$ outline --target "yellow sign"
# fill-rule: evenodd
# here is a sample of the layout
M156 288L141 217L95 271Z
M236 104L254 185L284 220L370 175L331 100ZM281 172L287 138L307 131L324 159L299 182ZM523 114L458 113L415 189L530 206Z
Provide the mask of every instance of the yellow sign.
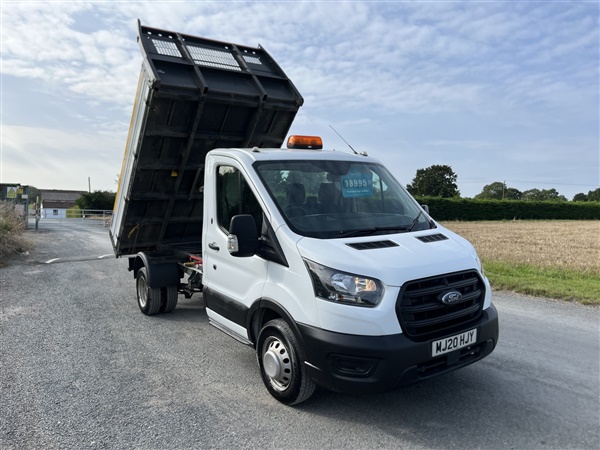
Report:
M16 199L18 187L7 187L7 194L6 198L9 199Z

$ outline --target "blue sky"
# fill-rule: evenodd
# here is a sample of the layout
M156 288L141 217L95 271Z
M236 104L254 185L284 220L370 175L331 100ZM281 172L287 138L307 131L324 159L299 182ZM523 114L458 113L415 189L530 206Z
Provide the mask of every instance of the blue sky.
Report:
M502 181L519 190L555 188L570 200L574 194L598 188L600 181L599 106L599 1L480 1L344 2L330 1L258 2L134 2L2 1L1 6L1 145L1 181L45 188L87 190L90 176L92 190L116 190L142 57L136 41L138 17L143 25L250 46L263 45L288 75L306 100L290 132L322 135L325 147L346 150L345 144L328 126L332 125L353 147L381 160L404 185L411 182L417 170L436 164L450 165L457 174L461 196L472 197L490 182Z

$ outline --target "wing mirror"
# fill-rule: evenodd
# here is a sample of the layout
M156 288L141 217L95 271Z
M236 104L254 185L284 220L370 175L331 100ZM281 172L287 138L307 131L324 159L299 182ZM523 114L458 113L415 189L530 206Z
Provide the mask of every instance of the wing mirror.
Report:
M258 252L259 246L259 241L257 235L257 229L256 222L252 216L247 214L233 216L230 223L229 233L227 241L227 247L230 254L236 257L249 257L254 255Z

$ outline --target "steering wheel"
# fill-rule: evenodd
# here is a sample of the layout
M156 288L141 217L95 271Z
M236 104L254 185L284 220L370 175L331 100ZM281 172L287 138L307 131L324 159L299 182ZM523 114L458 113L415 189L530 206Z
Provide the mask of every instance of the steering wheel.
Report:
M307 215L307 211L303 207L294 205L295 206L290 206L285 209L285 212L288 217L291 218Z

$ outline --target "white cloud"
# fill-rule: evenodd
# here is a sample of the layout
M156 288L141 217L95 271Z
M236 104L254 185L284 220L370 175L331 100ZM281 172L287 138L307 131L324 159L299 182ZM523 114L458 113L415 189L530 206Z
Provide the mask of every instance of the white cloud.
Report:
M2 179L16 180L23 185L32 185L40 188L75 189L86 189L88 176L92 178L93 189L115 190L114 180L119 169L124 147L125 133L114 134L98 133L91 140L89 134L63 130L22 126L5 126L2 130Z
M564 76L563 70L548 73L546 79L536 80L537 92L521 96L522 78L516 76L521 63L515 59L519 52L539 59L553 57L593 45L598 30L585 14L563 16L557 30L554 24L531 24L545 8L489 4L387 4L381 9L367 2L349 3L235 3L235 10L212 3L117 3L36 4L10 5L4 14L4 72L10 75L43 78L52 84L65 84L68 90L101 101L117 101L125 105L131 98L123 94L123 86L133 87L140 58L135 39L135 16L152 25L237 42L260 41L274 53L287 71L298 76L297 83L305 87L304 95L317 98L324 109L334 104L365 105L400 112L475 110L482 112L483 105L493 99L498 100L498 82L501 75L505 90L517 92L510 102L516 107L519 100L535 97L544 102L546 93L557 87L556 81ZM78 16L92 13L100 17L97 30L85 33L77 30ZM530 35L529 29L546 31L540 40L525 42L519 34ZM561 6L551 5L555 14L561 14Z

